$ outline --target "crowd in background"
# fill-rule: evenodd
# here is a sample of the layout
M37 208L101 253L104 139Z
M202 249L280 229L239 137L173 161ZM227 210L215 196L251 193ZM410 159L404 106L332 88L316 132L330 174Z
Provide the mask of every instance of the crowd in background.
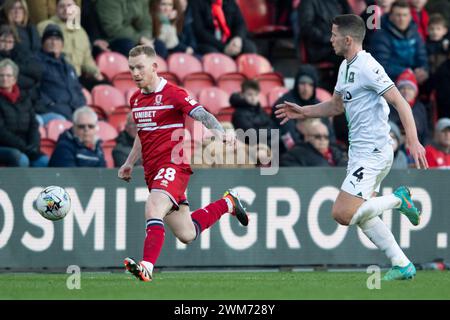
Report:
M103 52L114 51L126 56L131 48L138 44L152 45L160 57L166 59L173 53L182 52L200 59L207 53L222 53L234 59L245 53L258 53L257 42L248 28L239 4L244 1L228 0L2 0L0 14L0 166L32 166L47 167L77 166L106 167L101 138L97 134L99 120L93 109L89 108L83 90L91 91L95 86L111 83L99 69L95 59ZM364 48L380 62L412 108L420 142L426 146L428 163L435 168L450 168L450 100L447 95L450 90L450 1L446 0L320 0L266 0L272 10L275 23L292 31L291 41L298 52L297 73L294 78L293 86L270 107L286 100L303 106L318 103L317 88L323 88L333 93L337 70L343 58L335 55L331 43L331 21L337 14L354 13L360 15L368 25ZM257 81L250 79L242 83L241 90L231 95L229 103L234 109L231 123L224 125L230 129L280 129L280 166L345 166L347 162L348 130L344 116L296 122L292 120L282 127L273 115L264 112L259 99L261 90ZM390 121L395 153L394 168L404 169L412 165L398 112L391 108ZM54 120L68 120L74 125L61 134L51 155L45 155L40 149L40 130ZM136 132L130 115L117 139L113 155L115 167L121 165L132 145ZM257 141L259 153L252 166L262 165L260 160L270 154L270 149ZM73 22L74 4L81 8L80 27L73 27ZM248 141L241 141L239 148L252 148Z

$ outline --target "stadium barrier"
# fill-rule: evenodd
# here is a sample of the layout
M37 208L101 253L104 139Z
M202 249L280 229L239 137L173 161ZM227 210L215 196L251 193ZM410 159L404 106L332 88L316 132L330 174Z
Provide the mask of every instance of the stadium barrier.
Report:
M345 174L344 169L306 168L282 168L276 176L261 176L258 169L212 169L196 170L190 181L188 193L191 209L195 209L219 198L228 187L236 187L250 212L250 225L246 228L240 226L234 217L227 215L190 245L186 246L177 241L166 225L166 239L158 265L167 267L234 266L274 266L388 264L387 260L357 228L340 226L330 217L331 208ZM141 257L145 233L144 204L148 193L143 177L142 169L135 169L133 180L128 184L118 179L116 169L25 169L1 168L0 173L0 268L67 268L70 264L85 267L121 267L124 256ZM382 218L391 228L400 245L411 259L419 264L437 258L450 259L450 252L447 248L450 219L448 212L450 205L450 171L399 171L393 170L384 181L380 194L390 194L395 187L404 184L410 186L416 203L423 211L421 224L415 227L396 211L383 213ZM33 201L42 188L49 185L58 185L67 189L72 199L72 212L63 220L54 222L43 219L33 208Z

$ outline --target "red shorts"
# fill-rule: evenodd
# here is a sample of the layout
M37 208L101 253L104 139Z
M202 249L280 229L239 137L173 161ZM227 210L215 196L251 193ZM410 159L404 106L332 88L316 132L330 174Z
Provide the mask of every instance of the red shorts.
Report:
M168 196L174 204L173 209L175 210L179 209L179 205L184 204L188 205L187 198L185 192L187 188L190 176L193 172L189 169L184 168L171 164L167 164L165 165L161 165L157 170L153 171L145 177L148 188L150 192L155 191L162 192Z

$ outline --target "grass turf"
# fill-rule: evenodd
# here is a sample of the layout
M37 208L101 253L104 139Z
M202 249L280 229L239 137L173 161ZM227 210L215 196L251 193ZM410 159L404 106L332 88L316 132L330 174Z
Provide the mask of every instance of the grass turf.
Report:
M0 299L65 299L146 299L169 300L220 300L253 300L266 299L281 300L326 299L450 299L450 272L419 271L416 279L409 281L381 282L381 289L369 290L366 285L369 275L364 272L317 272L161 272L155 274L155 280L149 283L145 283L138 281L129 274L121 273L103 273L81 272L81 290L68 290L66 284L69 274L0 273Z

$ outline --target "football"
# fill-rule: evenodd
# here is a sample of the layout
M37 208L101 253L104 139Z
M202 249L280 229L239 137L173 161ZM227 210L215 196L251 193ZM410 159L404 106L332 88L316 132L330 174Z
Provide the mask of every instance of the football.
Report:
M62 219L67 215L70 210L71 206L71 200L69 195L66 190L61 187L57 186L49 186L42 190L39 194L36 200L36 204L37 210L44 218L54 221Z

